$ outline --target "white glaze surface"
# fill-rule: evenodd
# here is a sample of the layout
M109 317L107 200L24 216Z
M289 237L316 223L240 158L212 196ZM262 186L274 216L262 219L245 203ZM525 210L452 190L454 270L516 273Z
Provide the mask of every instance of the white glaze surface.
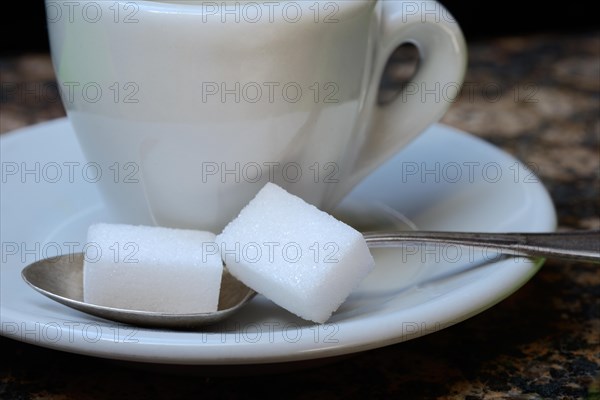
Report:
M101 187L111 208L120 211L122 222L220 231L269 179L316 206L330 210L358 181L444 113L454 95L418 97L380 109L374 105L383 65L396 46L407 41L416 42L424 56L420 72L415 78L416 85L458 85L462 80L466 56L462 36L456 23L423 19L418 11L406 12L406 1L256 2L261 18L251 19L247 2L102 2L82 0L74 10L72 19L66 2L47 0L49 10L62 9L64 14L49 13L49 29L53 60L67 111L88 161L107 166L118 164L135 170L138 183L102 181ZM371 135L371 121L376 121L376 135ZM430 2L427 7L442 7Z
M435 284L410 289L413 283L456 269L461 270L469 263L445 253L439 262L418 252L409 256L397 249L378 250L373 252L377 267L325 325L316 325L303 321L259 296L230 320L205 332L180 332L133 328L95 318L58 304L27 287L20 277L22 267L40 257L81 249L89 224L97 222L118 222L117 217L108 211L95 185L82 179L80 166L71 183L66 174L57 182L35 181L33 176L7 175L1 191L0 213L3 256L0 272L0 333L5 336L46 347L107 358L158 363L189 364L248 364L312 359L347 354L397 343L434 332L475 315L511 294L535 274L538 267L523 259L503 261ZM481 231L552 231L556 223L554 209L546 191L515 159L485 142L445 126L436 124L373 173L342 202L336 215L360 228L393 228L401 223L396 214L401 213L422 229ZM71 127L65 118L1 136L2 162L9 163L85 163ZM449 167L436 183L436 174L411 173L415 165L423 171L445 166L464 166L462 179L456 181Z

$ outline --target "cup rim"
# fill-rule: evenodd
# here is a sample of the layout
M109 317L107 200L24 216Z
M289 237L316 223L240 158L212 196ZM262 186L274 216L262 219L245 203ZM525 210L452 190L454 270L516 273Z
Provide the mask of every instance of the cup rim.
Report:
M260 5L269 3L273 6L277 5L282 6L284 2L287 4L292 3L303 4L303 7L309 7L317 3L325 7L331 4L337 4L340 8L343 7L345 11L377 3L380 0L313 0L309 1L303 0L227 0L115 0L116 2L127 3L133 3L139 7L149 11L171 13L196 11L200 14L203 14L210 10L211 14L216 10L207 8L208 5L214 6L215 4L219 9L225 5L228 7L242 8L252 3Z

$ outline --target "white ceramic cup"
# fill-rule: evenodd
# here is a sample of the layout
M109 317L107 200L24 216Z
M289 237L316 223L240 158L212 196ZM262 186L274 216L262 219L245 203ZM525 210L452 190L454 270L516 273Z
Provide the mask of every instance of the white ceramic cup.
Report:
M106 200L122 222L220 231L268 180L328 211L365 176L444 114L460 87L466 63L465 44L458 25L440 4L429 1L365 0L329 1L137 1L97 0L62 1L45 0L52 54L65 106L86 157L103 175L98 181ZM381 76L390 54L403 42L417 45L422 59L412 82L410 96L402 95L390 105L378 106L376 99Z

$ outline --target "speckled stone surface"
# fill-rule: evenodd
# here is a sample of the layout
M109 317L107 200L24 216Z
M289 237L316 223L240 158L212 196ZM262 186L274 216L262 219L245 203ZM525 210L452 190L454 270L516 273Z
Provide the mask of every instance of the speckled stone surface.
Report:
M298 364L247 368L151 368L58 352L0 338L0 399L69 399L228 398L259 396L308 399L343 398L452 399L484 400L509 399L600 399L600 269L595 265L549 261L529 283L500 304L458 325L415 340L334 360ZM470 63L463 92L442 122L477 135L509 152L532 167L549 190L558 210L560 230L600 229L600 36L597 32L588 34L509 37L470 43ZM47 55L31 55L18 58L0 58L1 96L0 131L5 132L38 122L63 116L64 112L57 95L53 72Z

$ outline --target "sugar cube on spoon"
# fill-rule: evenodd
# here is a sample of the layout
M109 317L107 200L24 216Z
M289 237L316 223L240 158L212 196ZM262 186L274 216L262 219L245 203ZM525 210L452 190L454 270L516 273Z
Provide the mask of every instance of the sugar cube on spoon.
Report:
M116 308L177 314L213 312L217 310L223 266L220 255L205 252L206 244L213 244L216 236L209 232L158 227L106 224L96 224L89 227L86 248L86 255L84 263L84 302Z
M228 224L216 240L220 248L222 258L230 273L249 287L268 298L280 306L303 318L320 323L325 322L374 267L374 261L361 233L272 183L268 183L241 212L237 218Z

